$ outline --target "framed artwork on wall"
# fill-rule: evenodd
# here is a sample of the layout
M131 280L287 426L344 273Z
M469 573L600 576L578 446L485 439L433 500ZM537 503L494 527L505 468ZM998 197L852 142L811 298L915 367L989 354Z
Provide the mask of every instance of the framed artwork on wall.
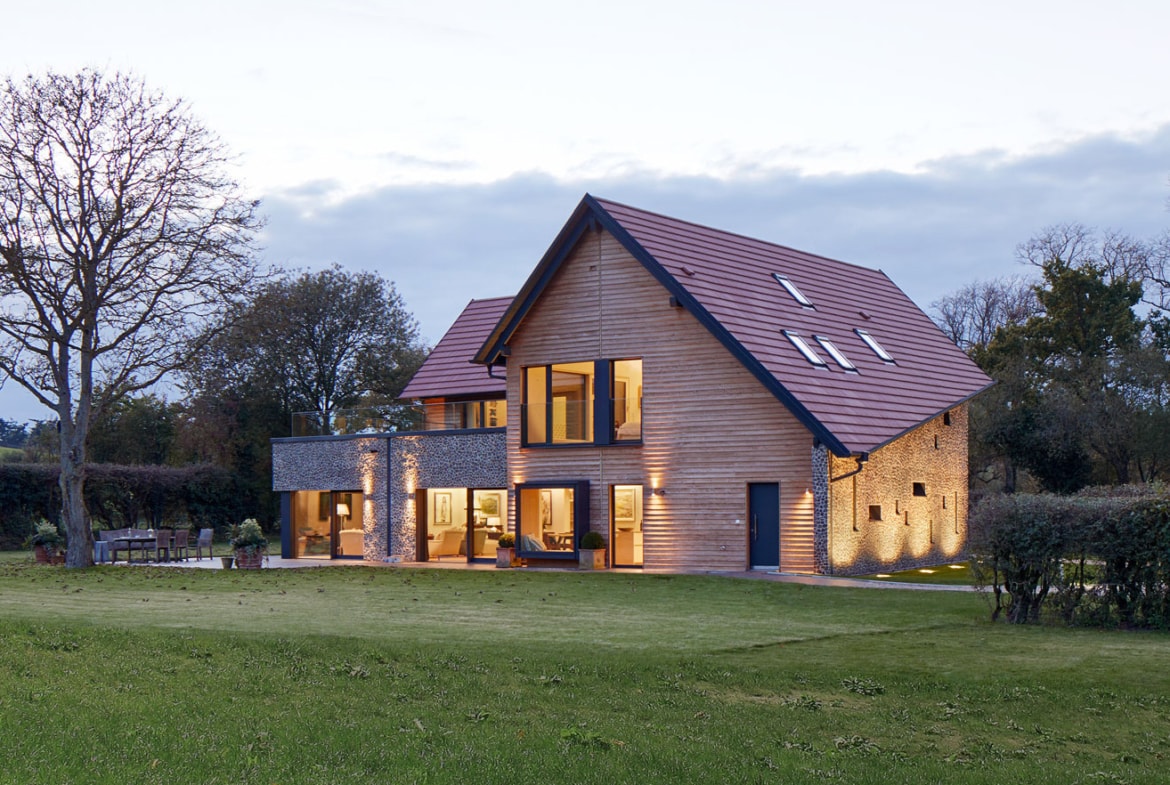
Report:
M498 494L487 494L481 493L479 498L480 504L480 512L485 516L499 516L499 498Z
M540 500L539 517L541 528L551 528L551 517L552 490L540 490Z
M451 509L452 501L450 492L435 492L435 524L448 525L452 522L452 513Z
M636 517L636 511L635 490L631 488L614 489L614 519L615 523L631 523L635 521Z

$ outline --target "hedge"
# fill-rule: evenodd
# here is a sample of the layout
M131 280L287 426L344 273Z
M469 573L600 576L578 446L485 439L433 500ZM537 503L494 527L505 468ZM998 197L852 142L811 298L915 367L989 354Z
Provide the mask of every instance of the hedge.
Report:
M157 528L167 525L215 528L220 535L231 525L256 514L254 510L243 509L245 497L235 475L224 469L209 465L178 467L95 464L87 467L86 502L95 528L120 528L142 524ZM60 520L59 466L43 464L0 464L0 549L19 548L32 530L33 523L42 517L55 522Z
M1108 496L1097 490L1072 497L1018 494L984 498L972 508L970 523L970 550L977 583L990 594L993 620L1002 618L1014 624L1056 620L1068 624L1131 628L1170 628L1170 499L1161 488L1111 489Z

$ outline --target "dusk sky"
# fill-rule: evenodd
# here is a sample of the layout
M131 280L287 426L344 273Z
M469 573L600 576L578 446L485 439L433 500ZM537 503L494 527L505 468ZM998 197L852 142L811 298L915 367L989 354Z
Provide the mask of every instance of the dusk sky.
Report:
M1055 222L1078 222L1150 239L1170 228L1170 103L1168 99L1170 4L1163 0L957 3L842 0L762 3L758 0L615 2L337 2L209 0L196 6L125 0L98 3L61 0L6 9L0 64L10 77L91 67L132 72L169 97L180 99L239 156L236 174L269 218L261 241L267 263L314 270L333 262L393 279L432 344L470 299L515 293L584 193L884 270L923 308L970 281L1026 272L1015 260L1015 246ZM19 420L52 416L8 384L0 394L0 417Z

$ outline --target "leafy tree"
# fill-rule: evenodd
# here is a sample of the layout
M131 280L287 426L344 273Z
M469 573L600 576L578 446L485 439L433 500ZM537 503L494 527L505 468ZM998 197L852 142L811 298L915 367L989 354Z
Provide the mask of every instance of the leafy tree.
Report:
M1150 346L1153 334L1133 310L1142 296L1142 285L1127 276L1141 267L1127 263L1124 252L1090 254L1087 234L1069 230L1021 245L1021 257L1040 265L1044 282L1036 288L1036 299L1042 311L1024 322L1000 327L987 345L973 349L973 358L1001 384L977 408L973 420L976 439L992 452L998 452L1005 467L1006 490L1014 490L1014 468L1023 468L1047 490L1067 494L1097 479L1126 483L1135 462L1144 475L1163 463L1165 450L1140 437L1138 423L1161 431L1159 411L1166 396L1167 368L1163 354ZM1041 261L1037 255L1042 252L1063 252L1079 260L1075 264L1057 255Z
M425 357L426 351L419 338L417 325L393 284L370 272L350 273L335 265L327 270L269 281L252 302L238 306L224 317L217 333L189 376L194 388L204 395L224 390L266 395L288 414L297 411L316 411L327 419L339 408L393 401Z
M92 564L91 532L84 497L88 437L94 418L126 395L149 388L166 374L184 366L209 336L196 330L212 314L222 313L224 300L245 292L256 276L249 243L258 224L255 202L242 199L237 186L226 174L227 156L220 142L177 101L169 101L131 76L86 70L74 75L54 74L4 82L0 96L0 373L28 390L58 418L62 517L70 540L65 563L74 567Z
M169 462L175 438L176 427L175 422L179 407L168 403L155 394L124 398L110 406L92 423L89 444L89 456L92 462L128 465L162 465Z
M0 446L19 448L23 447L29 436L27 423L20 423L0 418Z
M253 301L230 308L215 329L220 329L185 375L190 395L176 439L187 460L211 461L236 470L261 519L275 518L271 486L271 437L288 434L293 412L317 411L325 421L340 408L383 404L395 400L426 355L416 325L393 284L372 273L350 273L335 266L323 271L276 278L266 283Z

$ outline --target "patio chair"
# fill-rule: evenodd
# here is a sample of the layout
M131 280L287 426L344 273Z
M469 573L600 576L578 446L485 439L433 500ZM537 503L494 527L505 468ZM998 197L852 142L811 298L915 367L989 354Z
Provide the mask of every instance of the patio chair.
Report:
M195 545L197 561L203 559L203 551L206 547L209 558L214 556L212 548L213 529L209 528L201 528Z
M180 529L174 531L172 557L176 560L181 560L186 561L189 556L189 531L185 529Z
M170 560L172 549L173 530L169 529L159 529L155 531L154 558L155 561L164 561L159 553L166 552L166 560Z

